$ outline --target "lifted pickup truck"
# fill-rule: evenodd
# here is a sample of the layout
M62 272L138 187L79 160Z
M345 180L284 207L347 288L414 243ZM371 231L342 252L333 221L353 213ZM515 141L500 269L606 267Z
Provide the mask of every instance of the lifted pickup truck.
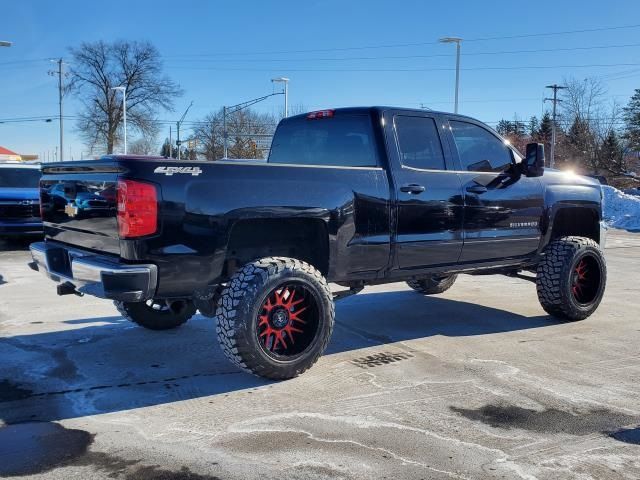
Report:
M452 287L458 273L519 275L534 280L543 310L563 320L582 320L596 310L605 290L606 268L601 247L601 189L596 181L580 176L544 169L543 145L529 144L525 158L485 124L471 118L446 113L383 107L322 110L288 118L279 123L267 162L226 161L206 162L112 155L96 161L69 162L45 166L40 186L46 240L32 245L33 267L58 282L58 294L84 293L114 300L121 315L149 329L168 329L184 324L197 311L216 319L219 343L230 361L255 374L278 379L294 377L309 368L325 350L334 325L334 299L358 292L366 285L402 281L421 294L439 294ZM331 292L328 281L345 287L343 291Z

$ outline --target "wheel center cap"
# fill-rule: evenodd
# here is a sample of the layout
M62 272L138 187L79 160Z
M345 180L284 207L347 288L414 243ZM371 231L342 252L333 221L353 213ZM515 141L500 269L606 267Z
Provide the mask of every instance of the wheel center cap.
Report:
M277 328L283 328L288 324L289 320L289 315L286 309L280 308L273 312L271 319L273 326Z

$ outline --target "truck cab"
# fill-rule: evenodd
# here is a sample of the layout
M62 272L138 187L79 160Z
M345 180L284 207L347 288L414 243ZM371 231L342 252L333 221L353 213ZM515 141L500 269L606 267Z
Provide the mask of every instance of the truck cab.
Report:
M601 190L594 180L544 168L544 146L530 143L524 156L485 124L472 118L449 113L387 107L361 107L317 111L282 119L276 131L267 161L178 161L160 157L107 156L98 161L68 162L45 167L40 185L46 240L32 245L33 267L57 282L59 294L90 294L114 300L121 314L142 326L154 329L177 328L197 311L215 318L220 345L232 362L256 374L274 378L289 378L309 367L323 351L333 326L334 300L359 291L366 285L402 281L421 294L440 294L453 285L458 273L517 275L535 282L542 309L562 319L580 320L594 312L604 293L606 266L600 246ZM346 290L331 292L328 282L343 286Z

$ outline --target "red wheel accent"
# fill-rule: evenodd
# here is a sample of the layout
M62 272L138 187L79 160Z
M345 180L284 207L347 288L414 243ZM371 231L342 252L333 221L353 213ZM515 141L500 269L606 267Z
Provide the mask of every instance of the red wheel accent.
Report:
M593 301L597 294L600 284L601 279L599 266L596 259L588 255L581 258L574 268L572 278L571 289L574 297L580 304L588 304Z
M294 337L304 335L307 322L301 315L309 309L309 301L303 287L282 286L273 290L264 302L261 313L258 318L258 338L265 350L280 355L291 355L295 341Z
M582 292L585 285L586 278L588 268L586 263L584 259L581 259L577 265L574 270L574 275L573 280L572 291L575 297L578 298L582 296Z

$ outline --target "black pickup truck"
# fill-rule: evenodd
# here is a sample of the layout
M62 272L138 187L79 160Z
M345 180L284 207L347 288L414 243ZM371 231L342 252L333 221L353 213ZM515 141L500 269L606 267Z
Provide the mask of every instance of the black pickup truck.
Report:
M58 294L89 294L114 300L121 314L145 328L166 329L181 325L197 312L215 318L219 343L230 361L258 375L279 379L293 377L310 367L324 351L334 326L334 300L357 292L367 285L404 281L420 294L439 294L451 287L459 273L515 275L535 281L540 302L545 311L563 320L583 320L596 309L605 291L606 267L601 248L601 189L596 181L580 176L544 169L544 146L530 143L524 158L492 129L472 118L447 113L382 107L365 107L317 111L288 118L279 123L267 161L177 161L165 158L110 156L97 160L45 165L40 185L45 241L31 244L32 267L58 282ZM328 281L343 287L330 290Z

